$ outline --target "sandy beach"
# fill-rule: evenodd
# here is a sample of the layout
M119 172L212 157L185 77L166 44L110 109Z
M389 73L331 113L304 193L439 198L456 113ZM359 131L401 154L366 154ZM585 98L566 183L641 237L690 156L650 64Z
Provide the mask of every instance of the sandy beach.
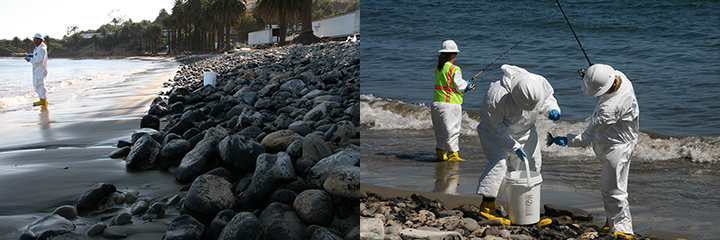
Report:
M153 72L131 76L126 81L109 86L97 87L81 93L74 101L54 104L50 95L50 105L45 108L37 107L0 116L0 135L4 136L0 144L0 220L0 239L17 239L28 224L37 219L46 216L56 208L63 205L74 205L84 191L99 182L109 182L115 184L119 191L137 190L142 198L154 199L177 193L182 185L175 182L172 174L160 171L127 172L123 159L109 159L107 154L116 149L117 140L129 140L132 132L139 128L141 119L153 98L162 90L163 83L174 76L175 70L165 72ZM167 217L143 224L125 225L125 231L138 233L127 239L160 239L174 216ZM83 232L97 221L98 216L90 217L84 216L74 221L78 232Z

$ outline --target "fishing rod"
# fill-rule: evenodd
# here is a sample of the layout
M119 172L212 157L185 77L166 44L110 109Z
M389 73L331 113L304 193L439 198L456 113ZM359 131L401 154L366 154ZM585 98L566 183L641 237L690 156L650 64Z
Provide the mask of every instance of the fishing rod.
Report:
M548 26L546 26L537 31L536 31L524 38L513 46L503 53L492 62L489 64L484 68L470 80L471 84L473 82L476 77L477 77L489 67L502 57L511 50L517 46L531 36L547 27Z
M592 63L589 59L584 49L572 27L569 21L560 4L558 0L556 0L556 2L562 13L572 32L582 51L585 57L588 62L589 66L590 66L594 65Z

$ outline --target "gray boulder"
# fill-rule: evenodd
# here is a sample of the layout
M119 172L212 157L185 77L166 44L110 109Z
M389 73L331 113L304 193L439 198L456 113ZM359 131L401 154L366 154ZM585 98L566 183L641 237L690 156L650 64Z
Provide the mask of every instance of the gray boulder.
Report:
M264 205L271 194L281 185L295 181L296 177L290 156L283 152L276 154L262 153L257 159L257 165L254 172L250 186L245 191L240 194L240 203L242 207L249 208L258 208L264 206Z
M351 139L355 137L357 132L356 128L352 122L346 120L336 123L331 129L326 132L325 137L325 141L340 144L344 143Z
M253 214L249 212L243 212L236 214L223 230L218 239L219 240L249 239L256 239L258 240L267 239L264 227L260 223L257 217Z
M165 233L163 240L201 240L202 238L205 226L201 223L189 215L184 214L172 220Z
M286 150L289 145L294 137L299 136L298 134L290 130L280 130L269 134L262 139L261 143L267 153L271 153L274 154Z
M337 167L336 167L330 172L323 185L325 190L333 195L343 197L358 199L360 198L360 167L352 165L342 165Z
M131 136L132 141L130 141L134 144L138 140L144 135L149 135L157 142L162 142L163 138L161 134L157 130L150 128L140 128L142 129L135 130Z
M224 138L217 146L218 152L221 159L225 166L227 166L233 169L240 170L254 169L256 161L259 155L265 152L264 146L251 139L238 135L232 135Z
M210 225L209 233L209 239L218 239L218 238L227 225L228 223L236 214L232 209L227 209L218 213L213 220Z
M184 114L182 118L178 120L173 124L166 127L168 133L174 133L180 135L184 134L186 131L194 127L195 126L193 121L189 115L187 116ZM190 112L185 112L188 113Z
M57 207L53 212L53 214L57 214L67 219L71 220L77 218L78 214L77 213L77 209L72 205L62 205L64 206Z
M220 211L227 209L233 209L236 205L236 198L232 191L233 185L223 178L215 175L205 174L194 180L187 194L186 200L182 207L181 212L184 214L189 214L201 222L209 224Z
M126 159L126 166L128 169L149 170L154 168L157 164L157 160L161 149L161 145L149 135L145 134L147 135L142 135L142 137L134 143L129 154Z
M141 120L140 127L143 128L150 128L159 131L160 123L160 119L159 121L158 117L151 115L145 115Z
M316 106L303 116L303 121L318 121L322 119L327 117L331 110L332 109L329 103L325 102L322 103Z
M131 147L127 146L121 148L119 148L115 150L108 154L108 157L115 159L119 159L124 158L128 156L131 150Z
M276 128L279 129L288 129L291 123L293 123L293 119L289 117L289 114L285 113L281 113L275 120L273 123Z
M223 136L216 133L211 133L215 131L208 130L206 133L204 138L189 152L183 158L175 173L176 179L181 182L189 182L194 180L198 176L207 171L214 159L214 154L216 146Z
M331 195L326 192L327 191L316 189L310 189L302 192L296 197L293 204L293 208L299 218L308 225L330 226L334 220L335 214L335 207Z
M259 127L263 126L264 121L264 117L261 113L256 111L251 108L246 108L244 109L243 109L241 114L239 115L236 128L239 126L244 127L255 126Z
M305 240L308 238L305 235L304 227L302 222L295 213L292 206L278 202L274 202L269 205L263 210L258 219L261 225L265 230L267 234L267 239Z
M191 143L187 140L181 138L172 140L163 146L160 151L159 162L158 164L160 168L166 170L173 166L178 166L181 162L185 155L193 149Z
M284 83L280 86L280 91L285 91L293 93L294 92L298 92L302 91L305 87L306 86L304 82L300 79L295 78L288 81Z
M325 182L331 171L335 168L339 166L345 165L349 165L353 166L358 165L359 161L359 152L355 150L344 150L321 160L311 168L306 179L308 184L312 188L324 188L323 186Z
M340 237L333 233L329 230L327 228L321 227L320 228L316 230L313 234L311 238L311 240L342 240L344 239Z
M287 128L297 133L302 136L305 136L310 133L313 132L312 126L313 125L309 124L313 122L299 121L298 121L291 123Z
M309 134L304 137L303 143L303 158L316 162L328 156L332 155L332 151L322 137L318 135L314 134Z
M79 199L76 205L76 209L79 211L91 211L96 210L103 200L108 199L110 195L116 191L116 187L109 183L103 182L96 184L92 187L84 192Z
M24 238L32 239L44 237L42 239L67 233L74 231L76 227L72 222L65 218L56 214L52 214L45 217L36 220L29 224L23 232L19 239L26 239Z

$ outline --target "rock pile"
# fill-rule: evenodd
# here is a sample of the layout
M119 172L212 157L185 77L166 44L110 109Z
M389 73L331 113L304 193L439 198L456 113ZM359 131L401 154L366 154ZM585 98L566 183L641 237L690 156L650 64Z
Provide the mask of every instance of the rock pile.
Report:
M441 201L428 199L420 195L414 194L407 198L384 198L375 193L362 193L360 204L361 226L361 234L360 239L368 240L373 239L424 239L453 240L468 239L473 240L516 239L625 239L621 237L599 233L599 226L589 224L593 217L583 210L567 207L545 205L545 216L553 219L553 223L542 227L536 225L528 226L502 226L499 220L487 220L480 215L480 209L474 205L463 205L449 210ZM636 239L659 239L654 237L643 237L636 233ZM504 211L500 205L495 210L502 215Z
M161 218L169 211L177 211L182 215L172 220L163 239L236 239L240 236L256 239L357 239L359 235L359 132L359 64L358 43L329 42L306 46L296 45L268 50L185 58L175 78L165 84L172 89L154 100L130 142L118 142L119 149L109 155L115 158L125 158L128 171L138 171L159 169L171 172L177 181L189 185L176 196L137 202L137 194L119 193L111 183L100 183L85 193L73 209L83 214L95 214L114 208L123 208L111 219L100 222L84 233L76 233L74 224L63 217L52 215L44 222L60 226L57 233L32 232L32 225L22 239L34 239L40 236L73 235L101 235L107 238L124 238L128 234L112 230L112 225L132 224L139 219ZM217 73L216 86L203 84L203 69L210 69Z

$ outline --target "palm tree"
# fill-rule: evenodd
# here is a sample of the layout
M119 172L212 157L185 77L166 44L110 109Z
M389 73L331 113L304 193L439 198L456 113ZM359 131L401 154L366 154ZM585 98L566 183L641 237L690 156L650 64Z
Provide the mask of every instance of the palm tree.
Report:
M208 41L204 45L204 47L214 52L216 49L213 43L216 43L215 36L221 34L220 27L220 22L215 18L214 14L210 11L211 3L206 1L203 6L203 10L201 14L203 19L202 24L203 29L208 31Z
M293 39L292 43L309 44L315 43L321 41L321 39L314 35L312 27L313 11L312 12L313 4L313 0L303 0L302 7L302 27L300 35L296 38Z
M186 34L184 20L185 22L185 13L184 0L175 0L174 5L172 9L171 8L172 12L167 23L166 24L172 29L172 34L171 47L177 49L177 51L181 51L185 50L184 46L179 38L183 38L185 32Z
M230 27L238 22L245 14L247 10L245 4L248 3L244 0L214 0L210 5L208 11L214 16L215 20L219 23L221 31L220 37L221 36L220 42L225 42L222 48L226 48L230 46ZM225 36L223 40L223 36Z
M280 29L279 44L281 45L285 45L285 41L287 29L287 24L290 19L296 18L302 8L303 2L304 0L259 0L255 7L256 11L268 21L277 20Z

